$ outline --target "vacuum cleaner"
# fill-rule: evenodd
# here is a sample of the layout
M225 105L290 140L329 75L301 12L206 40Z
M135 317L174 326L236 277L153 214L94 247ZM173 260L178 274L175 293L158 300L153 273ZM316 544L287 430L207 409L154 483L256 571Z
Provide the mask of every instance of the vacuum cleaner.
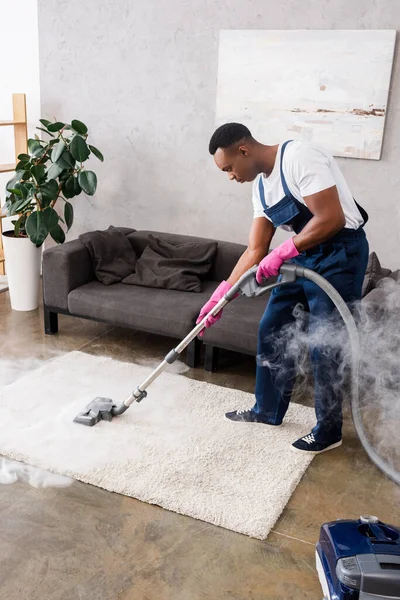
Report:
M400 600L400 529L383 523L375 516L366 515L357 520L342 520L324 524L321 528L319 540L316 546L316 565L325 600Z

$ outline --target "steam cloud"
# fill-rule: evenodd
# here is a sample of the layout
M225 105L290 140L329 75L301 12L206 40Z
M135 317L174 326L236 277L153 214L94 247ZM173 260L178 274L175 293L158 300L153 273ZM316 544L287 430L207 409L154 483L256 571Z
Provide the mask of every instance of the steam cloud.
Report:
M400 471L400 279L397 272L380 281L375 289L363 300L353 305L353 314L356 320L360 341L360 362L359 393L363 424L369 439L378 454ZM348 335L340 316L336 313L327 321L313 319L301 305L297 305L293 313L295 321L281 330L278 335L271 336L275 352L269 357L259 355L257 359L260 365L269 365L274 371L276 385L282 389L285 381L284 359L294 359L297 367L297 378L292 400L308 395L312 399L314 395L313 379L308 349L317 345L334 363L335 380L328 382L334 389L344 391L344 408L350 395L349 378L349 367L351 363L351 350Z

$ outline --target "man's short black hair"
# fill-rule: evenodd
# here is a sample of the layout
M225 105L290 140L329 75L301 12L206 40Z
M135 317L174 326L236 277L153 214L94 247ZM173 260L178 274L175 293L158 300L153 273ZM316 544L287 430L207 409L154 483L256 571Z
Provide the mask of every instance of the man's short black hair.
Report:
M250 130L242 124L236 123L228 123L219 127L212 136L209 143L209 151L211 155L215 154L218 148L228 148L243 139L251 138L252 136Z

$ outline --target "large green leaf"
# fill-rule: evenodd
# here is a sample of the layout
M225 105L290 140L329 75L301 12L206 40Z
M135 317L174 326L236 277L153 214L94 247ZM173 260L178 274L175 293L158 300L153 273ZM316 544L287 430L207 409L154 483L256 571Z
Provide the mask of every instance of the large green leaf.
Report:
M30 187L29 186L33 184L30 184L16 183L14 188L7 190L11 193L20 198L27 198Z
M47 129L47 127L51 122L51 121L44 119L39 119L40 123L46 127Z
M78 177L79 183L82 189L85 193L89 195L93 195L96 191L97 185L97 178L94 172L90 171L81 171Z
M26 222L26 231L32 242L38 246L42 245L51 230L57 226L58 222L58 215L54 209L50 207L48 207L42 211L35 211L30 214Z
M47 146L48 145L42 146L42 144L39 140L33 139L29 139L28 142L28 148L30 155L36 158L41 158L44 154L46 150Z
M32 179L32 175L30 171L31 170L25 170L21 178L21 181L25 181L24 182Z
M21 215L17 221L15 223L14 229L14 233L16 237L20 237L19 236L21 229L23 229L25 225L26 216L25 215Z
M11 189L15 188L15 185L20 182L25 172L24 170L17 170L13 178L6 184L6 190L8 191Z
M38 165L31 167L30 171L36 182L39 186L43 181L44 183L45 175L45 167L42 165Z
M65 221L68 231L71 227L73 222L74 213L73 212L73 207L71 203L67 202L65 203L64 216Z
M8 190L9 191L13 194L21 198L23 197L23 193L21 189L16 187Z
M90 151L84 139L79 135L75 135L71 142L70 147L70 151L74 159L80 162L84 161L89 157Z
M35 139L30 138L27 142L28 148L31 153L36 149L41 148L41 145L39 141Z
M50 230L50 234L54 241L61 244L64 243L65 239L65 234L60 225L58 224Z
M102 162L104 161L104 157L100 151L95 147L91 145L89 145L89 147L92 153Z
M37 140L31 139L29 140L28 141L28 150L30 154L30 160L32 160L32 157L39 158L41 158L44 154L46 150L46 148L42 146L40 142Z
M61 130L65 125L65 123L59 122L54 122L56 123L51 123L48 125L47 126L48 131L53 132L57 132Z
M48 207L41 211L48 231L55 227L58 223L59 218L57 212L52 207Z
M77 177L75 177L74 180L74 194L75 196L79 195L82 191L82 189L80 185Z
M53 138L54 138L54 135L45 129L40 127L37 127L35 128L45 133Z
M30 194L31 198L34 193L35 184L30 182L26 182L28 183L21 183L20 186L19 186L23 194L24 199L25 198L29 196Z
M31 157L29 157L29 155L24 154L20 154L18 157L19 161L16 166L15 169L17 171L23 170L24 171L29 169L31 165Z
M71 123L72 129L77 133L83 135L87 134L88 130L86 125L80 121L78 120L72 120Z
M13 203L10 207L10 213L9 211L10 216L21 213L27 208L29 207L32 202L32 197L27 197L29 198L21 199Z
M64 197L69 199L74 197L75 195L74 178L75 180L74 176L69 176L67 180L63 183L62 189L64 196Z
M46 238L49 232L47 225L46 219L43 215L45 211L34 211L28 216L26 223L26 232L30 239L34 244L38 246L42 245Z
M57 160L57 164L64 169L70 169L75 167L76 162L69 151L65 150Z
M57 163L53 163L47 172L47 178L48 180L52 179L56 179L62 172L63 170L64 169L57 164Z
M49 203L57 198L58 194L58 185L55 179L51 179L40 186L40 191L45 204Z
M66 146L64 141L60 140L57 144L53 146L51 155L51 159L53 163L57 162L60 157L64 151Z
M65 182L71 175L71 173L67 170L63 170L59 177L59 181L62 183L66 183Z
M18 172L18 170L22 170L24 171L30 168L30 163L21 161L17 163L16 167L15 167Z

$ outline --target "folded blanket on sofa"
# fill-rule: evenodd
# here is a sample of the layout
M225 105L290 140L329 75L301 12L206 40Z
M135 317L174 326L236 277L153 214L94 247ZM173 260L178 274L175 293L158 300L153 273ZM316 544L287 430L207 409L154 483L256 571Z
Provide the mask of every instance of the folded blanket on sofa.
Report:
M136 254L126 236L117 228L110 226L107 230L101 231L97 230L80 235L79 239L86 247L90 253L96 277L102 284L109 285L115 283L120 282L129 275L134 272L137 260Z
M211 269L218 246L217 242L189 242L176 245L149 234L149 243L136 263L135 273L123 279L122 283L155 288L163 288L195 292L201 292L201 278L206 276Z

